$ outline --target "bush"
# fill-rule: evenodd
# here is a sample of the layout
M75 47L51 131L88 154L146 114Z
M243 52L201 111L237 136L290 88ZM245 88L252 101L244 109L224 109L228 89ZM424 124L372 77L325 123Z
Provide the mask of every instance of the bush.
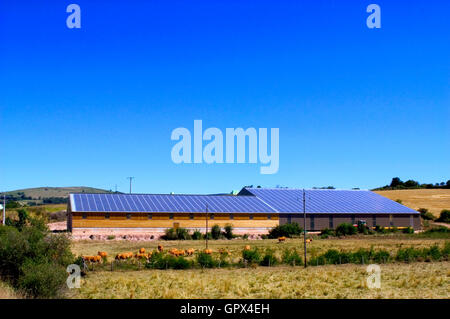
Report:
M321 238L325 239L329 237L329 236L333 236L334 235L334 231L333 230L328 228L325 228L321 231L320 236Z
M353 224L347 223L342 223L336 227L336 236L338 236L353 235L357 233L357 228L352 225Z
M56 297L67 277L65 269L53 263L49 263L27 262L22 266L21 270L23 274L20 277L18 283L18 288L24 291L24 293L32 297L47 298Z
M445 209L441 211L440 216L436 221L439 222L450 223L450 210L447 210Z
M411 247L407 248L400 248L397 252L396 257L395 257L397 261L409 262L414 261L419 257L421 257L422 254L421 254L420 250L417 250Z
M224 234L225 238L230 239L232 239L234 237L233 232L233 226L230 224L229 224L224 227Z
M258 264L261 260L261 256L258 249L256 248L255 248L251 250L243 250L242 254L243 260L250 264L254 264L252 263Z
M372 260L377 263L385 263L390 261L391 257L389 252L385 250L380 250L373 253Z
M40 297L48 298L57 296L64 285L67 276L66 271L66 266L74 262L74 257L70 250L70 240L66 235L60 234L51 234L48 230L43 219L38 219L30 218L26 212L19 213L19 221L12 221L13 226L0 226L0 276L4 279L6 279L16 288L22 289L27 295L38 298Z
M284 236L286 237L290 237L302 234L303 230L299 225L299 224L295 222L289 224L279 225L273 228L269 231L269 238L276 238Z
M279 263L279 261L274 254L273 250L269 249L267 249L265 253L265 254L260 262L260 265L263 266L273 266Z
M427 210L429 209L423 208L419 208L418 210L420 213L420 217L421 215L422 219L427 220L433 220L435 219L433 214L432 214Z
M220 239L221 235L221 229L219 225L213 225L211 229L211 234L212 238L216 240L219 239Z
M196 262L203 268L211 268L215 267L216 263L210 254L207 254L203 252L200 252L197 256Z
M107 238L107 240L111 240L115 239L115 236L113 235L108 235Z
M192 235L193 236L191 236L193 240L201 240L203 236L202 237L202 233L198 230L195 230Z
M187 269L191 268L191 262L186 259L187 258L182 257L178 257L174 259L176 260L171 264L171 265L173 269Z
M295 249L289 250L290 249L285 249L282 256L282 262L286 264L293 265L291 266L297 265L301 265L303 264L303 260L299 253Z
M191 239L191 237L188 230L180 227L176 229L173 228L169 228L165 230L165 236L164 234L161 238L165 240L186 240Z
M405 228L401 231L404 233L408 234L412 234L414 233L414 229L412 227L408 227L406 228Z

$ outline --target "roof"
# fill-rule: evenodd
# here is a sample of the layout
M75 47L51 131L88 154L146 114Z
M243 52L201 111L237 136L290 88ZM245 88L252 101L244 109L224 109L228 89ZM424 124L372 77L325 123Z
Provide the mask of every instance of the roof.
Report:
M366 190L346 190L324 189L309 189L305 191L305 203L307 213L409 213L417 213L416 211L401 204L373 192ZM246 195L255 196L278 212L282 213L303 212L303 189L277 188L243 188L238 195Z
M90 194L86 193L70 194L71 212L161 212L182 213L205 212L207 204L209 213L303 213L303 189L277 188L243 188L237 196L231 195L190 195L156 194ZM405 213L409 214L417 212L403 205L368 190L350 190L310 189L305 191L307 213Z
M208 212L213 213L227 213L231 212L236 213L273 213L277 212L254 196L213 195L190 195L156 194L91 194L84 193L80 194L70 194L71 212L165 212L177 213L188 212L204 212L208 204Z

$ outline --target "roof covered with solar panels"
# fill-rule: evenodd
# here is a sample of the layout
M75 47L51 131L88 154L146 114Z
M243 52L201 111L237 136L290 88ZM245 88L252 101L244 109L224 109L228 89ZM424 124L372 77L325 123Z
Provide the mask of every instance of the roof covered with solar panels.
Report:
M154 212L185 213L204 212L208 206L208 212L213 213L275 213L276 211L266 204L254 196L213 195L178 195L168 194L164 195L156 194L70 194L71 208L72 212L137 212Z
M391 200L376 193L366 190L346 190L324 189L313 189L311 190L305 190L305 205L307 213L405 213L410 214L418 212L399 203ZM303 212L303 189L277 188L243 188L239 193L240 196L248 195L255 196L278 212L282 213Z
M303 190L286 188L243 188L237 196L229 195L190 195L156 194L89 194L85 193L77 194L70 194L71 212L117 212L136 213L140 212L169 213L186 213L205 212L207 206L209 213L303 213ZM370 191L364 190L345 190L313 189L305 191L307 213L418 213L410 208Z

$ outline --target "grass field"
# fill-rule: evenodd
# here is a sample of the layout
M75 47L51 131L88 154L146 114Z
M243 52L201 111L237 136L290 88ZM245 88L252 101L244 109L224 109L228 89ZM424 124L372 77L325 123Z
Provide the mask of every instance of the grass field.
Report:
M16 292L10 286L5 283L0 281L0 299L17 299L22 297Z
M331 265L307 268L282 266L269 268L261 267L254 269L218 269L196 270L146 270L130 272L97 272L91 273L83 279L80 290L70 290L68 297L75 298L186 298L190 299L203 298L357 298L449 298L450 262L434 263L392 264L381 265L381 289L369 289L366 282L367 278L366 266L356 265Z
M441 210L446 209L450 209L450 189L411 189L407 190L395 190L377 191L375 192L390 199L396 201L394 200L400 199L404 205L416 210L420 208L427 208L434 216L439 217Z
M382 264L382 289L368 289L366 282L367 275L365 265L329 265L304 268L300 266L292 267L284 265L269 267L213 269L165 270L101 270L89 271L82 281L80 290L71 290L68 294L68 298L450 298L450 262L418 262L409 264L399 263ZM382 248L395 253L400 247L409 247L422 248L437 244L442 247L449 238L423 238L417 235L399 235L349 237L345 238L317 239L308 245L308 259L331 248L342 250L354 251L360 248ZM120 252L135 251L142 247L153 251L160 243L167 249L172 247L204 249L204 241L163 241L141 242L117 241L80 241L73 243L73 252L77 254L96 254L98 250L107 251L110 257ZM303 241L299 239L287 239L287 242L279 244L276 240L249 240L237 239L210 241L208 246L215 251L224 247L232 252L232 260L237 261L241 257L242 249L246 245L263 249L273 248L278 256L286 248L296 247L302 253Z

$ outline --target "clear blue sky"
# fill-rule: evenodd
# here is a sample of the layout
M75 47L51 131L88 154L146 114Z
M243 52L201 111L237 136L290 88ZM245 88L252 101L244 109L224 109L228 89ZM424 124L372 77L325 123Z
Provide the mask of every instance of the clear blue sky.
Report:
M444 1L228 1L21 1L3 0L0 4L0 190L45 186L88 186L111 189L117 184L119 191L128 191L127 176L135 176L134 187L135 192L166 193L206 193L227 192L248 185L304 187L323 186L371 188L389 183L393 176L425 182L438 182L450 179L450 1ZM170 140L171 131L179 126L193 130L194 119L202 119L204 127L233 128L263 127L280 129L280 168L276 175L259 174L260 164L173 164L170 154L175 142ZM66 5L77 2L81 8L81 29L67 29L66 24ZM366 8L371 2L381 5L382 29L368 29Z

